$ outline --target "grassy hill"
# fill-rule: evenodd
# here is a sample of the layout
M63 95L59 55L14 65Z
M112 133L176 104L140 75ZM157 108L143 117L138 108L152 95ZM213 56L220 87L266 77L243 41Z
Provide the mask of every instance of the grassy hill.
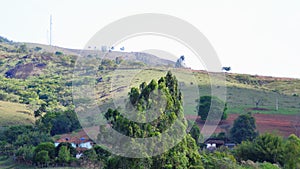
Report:
M33 124L35 120L31 110L29 109L27 105L23 104L14 103L8 102L0 101L0 126L21 125L19 124Z
M226 82L228 110L229 113L242 113L246 112L274 114L295 114L299 113L300 105L300 98L297 93L300 93L300 79L294 79L270 77L233 74L226 74ZM128 79L132 79L130 82L130 87L137 86L144 81L148 82L152 79L157 79L162 76L166 72L156 69L145 69L145 70L137 72L137 70L123 70L117 73L113 72L107 72L104 77L106 81L98 85L99 96L105 96L98 99L101 101L108 100L109 96L113 96L120 92L116 89L123 86L123 90L125 90L128 83ZM195 88L198 84L200 96L210 95L210 81L207 73L202 71L194 71L182 69L180 70L174 70L179 80L186 88ZM192 95L187 89L185 92L186 96ZM136 77L130 77L136 73ZM129 91L122 91L123 93L127 93ZM190 107L189 109L195 109L195 107ZM106 79L114 79L110 81ZM242 76L245 79L241 79ZM278 105L278 111L276 108Z
M133 86L137 86L144 81L148 82L152 79L157 79L165 74L167 70L172 67L175 63L167 60L161 59L153 55L142 53L111 52L104 56L100 51L68 49L63 48L31 43L18 43L10 41L4 38L0 38L0 101L1 118L0 125L16 124L16 122L24 123L33 123L33 118L24 112L32 112L44 103L49 104L48 110L60 110L72 106L72 82L81 81L86 81L81 77L73 77L73 73L76 60L80 54L87 56L95 57L94 61L98 61L102 58L110 61L102 62L101 68L91 62L91 67L97 70L96 77L102 80L96 83L95 89L97 94L95 98L101 109L105 112L107 107L114 103L112 99L118 100L126 97L129 89ZM296 115L300 113L300 79L271 77L245 74L226 73L226 79L228 112L232 114L249 112L267 114L283 114ZM199 91L199 96L210 95L210 80L207 72L203 71L196 71L188 69L175 69L174 72L181 84L180 85L184 91L185 97L195 95L195 88ZM186 114L195 114L196 108L196 101L188 98L184 108ZM122 59L124 62L117 64L117 58ZM133 65L139 65L140 69L132 68ZM95 124L100 119L93 119Z

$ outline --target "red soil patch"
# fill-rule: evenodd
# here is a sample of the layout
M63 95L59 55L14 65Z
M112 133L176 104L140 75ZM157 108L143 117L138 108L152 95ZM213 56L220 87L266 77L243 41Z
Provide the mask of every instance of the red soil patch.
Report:
M257 108L249 108L246 110L254 110L263 111L267 111L271 109L264 108L260 108L256 107Z
M275 132L282 136L287 137L291 134L295 134L300 133L300 120L298 116L294 115L285 115L265 114L254 114L252 115L256 120L256 125L259 132L260 133L271 132ZM225 132L225 130L220 127L222 126L230 125L231 128L233 125L234 120L240 115L237 114L229 114L228 119L221 122L220 123L214 133ZM203 127L204 123L197 119L197 123L201 129ZM186 116L187 119L195 120L198 117L194 116ZM299 131L296 130L295 125L297 125Z

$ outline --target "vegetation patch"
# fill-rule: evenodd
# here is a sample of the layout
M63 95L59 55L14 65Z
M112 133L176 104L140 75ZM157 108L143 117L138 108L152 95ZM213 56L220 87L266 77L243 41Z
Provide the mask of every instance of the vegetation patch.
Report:
M6 126L24 124L34 124L35 119L32 111L28 109L27 105L23 104L14 103L8 102L0 101L0 126Z

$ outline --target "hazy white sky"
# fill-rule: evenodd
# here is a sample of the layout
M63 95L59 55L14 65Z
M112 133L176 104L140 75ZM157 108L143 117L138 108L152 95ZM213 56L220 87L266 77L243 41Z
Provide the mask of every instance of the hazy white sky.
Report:
M104 26L123 17L141 13L159 13L171 15L185 20L197 27L208 39L216 50L223 66L232 66L232 72L276 76L295 77L300 78L300 69L298 59L300 55L300 1L296 0L253 0L249 1L233 0L216 0L208 1L190 0L186 1L178 0L165 0L161 1L157 0L146 1L136 0L125 1L117 0L86 0L82 1L68 0L1 0L0 21L0 35L15 41L43 43L47 44L47 30L49 30L49 15L53 14L53 41L54 45L71 48L77 48L81 49L94 34ZM178 54L178 57L184 53L188 60L188 56L183 52ZM141 50L132 48L126 50Z

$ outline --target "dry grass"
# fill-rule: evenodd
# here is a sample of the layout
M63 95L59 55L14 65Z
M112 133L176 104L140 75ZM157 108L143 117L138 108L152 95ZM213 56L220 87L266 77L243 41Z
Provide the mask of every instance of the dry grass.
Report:
M33 114L33 112L28 109L26 105L22 104L8 102L0 101L0 126L21 125L19 124L33 124L35 120Z

